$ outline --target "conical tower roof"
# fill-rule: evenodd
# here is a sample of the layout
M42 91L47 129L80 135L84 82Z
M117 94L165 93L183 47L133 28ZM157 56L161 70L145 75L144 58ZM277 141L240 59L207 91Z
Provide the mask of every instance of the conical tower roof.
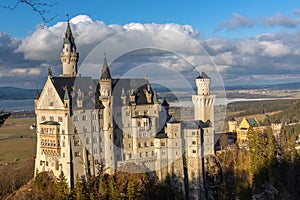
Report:
M64 100L69 100L68 88L67 90L67 88L65 89Z
M168 122L169 123L175 123L179 122L173 115L172 116Z
M107 61L106 56L106 52L104 55L103 67L102 70L101 79L111 79L111 76Z
M71 49L73 49L73 46L76 50L75 40L72 33L69 21L68 20L67 27L67 28L64 39L64 44L71 44Z
M197 78L198 79L211 79L203 70L201 73Z
M167 106L165 107L169 106L169 103L164 99L163 103L160 105L165 106Z
M36 89L34 99L37 100L39 99L40 95L37 87Z

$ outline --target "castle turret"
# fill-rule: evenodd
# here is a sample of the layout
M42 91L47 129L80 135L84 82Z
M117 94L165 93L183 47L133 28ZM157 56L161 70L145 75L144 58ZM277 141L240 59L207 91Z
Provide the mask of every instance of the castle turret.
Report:
M37 87L36 90L34 98L34 107L38 106L37 105L38 99L39 101L40 95Z
M211 80L209 76L204 72L202 72L196 79L197 94L192 96L192 100L194 104L194 116L195 120L201 120L205 122L209 120L213 125L214 121L214 105L215 97L214 95L210 95L210 86Z
M204 72L203 72L196 78L197 94L200 95L208 95L210 94L210 90L211 78Z
M72 34L69 21L68 20L67 28L63 41L63 48L61 54L60 52L60 56L62 64L62 74L59 76L63 76L70 77L77 76L77 64L79 57L79 53L76 52L76 49L75 40Z
M108 173L112 173L115 167L115 163L114 142L113 121L113 97L111 96L112 90L112 81L110 72L106 57L106 54L104 54L104 58L102 71L101 76L99 82L99 99L102 103L105 108L104 107L103 114L103 131L105 139L105 143L104 141L105 147L105 151L104 149L105 155L105 164L109 169Z
M70 104L69 106L70 102L69 100L70 100L67 87L66 86L64 97L64 104L65 108L70 108Z

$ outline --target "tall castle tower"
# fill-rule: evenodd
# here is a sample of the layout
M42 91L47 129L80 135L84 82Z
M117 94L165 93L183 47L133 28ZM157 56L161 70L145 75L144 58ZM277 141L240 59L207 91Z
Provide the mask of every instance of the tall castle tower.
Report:
M103 120L103 126L104 140L105 140L104 144L105 160L105 165L112 171L108 172L108 173L112 172L113 169L114 171L115 163L114 142L113 110L112 84L112 80L111 76L106 57L106 54L104 54L104 58L102 72L99 82L99 99L102 103L105 108L104 108L102 116Z
M62 64L62 74L59 76L70 77L77 76L77 63L79 58L79 54L76 50L75 40L72 34L69 21L68 20L67 28L64 39L62 40L64 41L63 46L62 53L61 51L60 56Z
M197 120L202 120L204 123L208 120L213 123L214 121L214 107L215 95L210 95L210 90L211 78L204 72L202 72L196 79L197 94L192 96L192 100L194 104L194 119Z

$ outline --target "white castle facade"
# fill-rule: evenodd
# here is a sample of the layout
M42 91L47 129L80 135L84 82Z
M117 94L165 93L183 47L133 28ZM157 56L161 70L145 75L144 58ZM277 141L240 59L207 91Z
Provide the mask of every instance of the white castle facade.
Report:
M215 96L210 94L210 78L203 72L196 79L197 93L192 96L195 116L193 121L179 121L169 114L169 104L165 101L160 103L147 78L136 79L112 79L105 56L100 80L95 80L90 77L82 77L77 72L77 64L79 57L69 23L68 24L64 39L62 52L60 54L62 65L62 74L58 77L53 77L50 72L41 94L36 93L34 102L37 125L37 148L35 164L35 174L45 171L52 171L56 177L63 171L71 188L73 187L76 175L88 177L97 175L101 173L112 173L116 170L121 169L131 171L125 166L132 162L144 168L162 180L169 174L174 182L184 193L188 192L191 199L199 199L203 194L204 164L205 156L214 154L214 106Z

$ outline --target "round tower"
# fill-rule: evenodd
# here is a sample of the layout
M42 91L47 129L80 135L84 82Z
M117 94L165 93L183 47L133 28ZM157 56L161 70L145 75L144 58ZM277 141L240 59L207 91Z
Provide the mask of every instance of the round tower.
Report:
M210 94L210 90L211 78L204 72L203 72L196 78L197 94L200 95L208 95Z
M62 52L60 54L61 61L62 63L62 72L61 76L66 76L68 77L77 76L77 63L79 58L79 54L76 50L75 40L72 34L72 32L70 26L69 21L68 21L66 33L65 34Z

